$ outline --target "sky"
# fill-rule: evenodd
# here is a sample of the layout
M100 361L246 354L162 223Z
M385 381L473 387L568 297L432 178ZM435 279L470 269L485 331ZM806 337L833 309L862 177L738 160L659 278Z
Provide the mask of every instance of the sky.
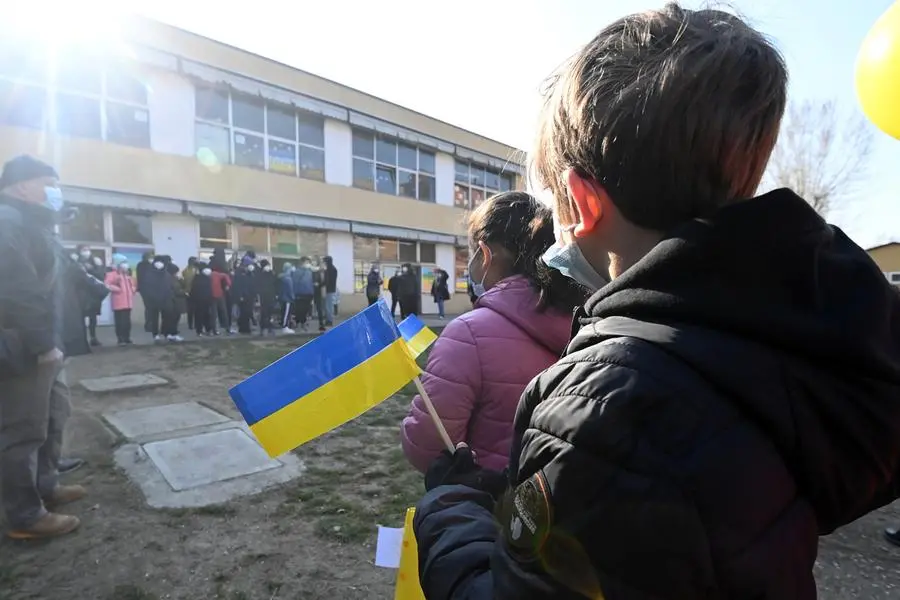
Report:
M207 0L120 0L116 5L320 75L453 124L526 150L530 147L540 99L539 86L550 72L612 20L629 13L662 6L663 0L455 0L451 2L424 2L420 0L272 0L231 4ZM787 59L791 77L790 100L836 101L844 112L858 110L853 81L855 59L864 36L893 0L735 0L717 4L737 11L774 40ZM900 168L900 142L876 131L873 152L855 196L846 199L829 217L865 247L900 237ZM699 7L699 1L685 0L685 7Z

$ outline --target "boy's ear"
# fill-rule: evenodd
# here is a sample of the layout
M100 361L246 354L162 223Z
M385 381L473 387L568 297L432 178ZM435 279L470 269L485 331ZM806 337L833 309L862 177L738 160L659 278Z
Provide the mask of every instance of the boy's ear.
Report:
M579 222L572 233L577 237L582 237L588 235L594 231L597 225L603 218L603 202L610 200L604 189L594 180L580 175L573 169L569 169L566 174L567 189L570 197L578 214Z

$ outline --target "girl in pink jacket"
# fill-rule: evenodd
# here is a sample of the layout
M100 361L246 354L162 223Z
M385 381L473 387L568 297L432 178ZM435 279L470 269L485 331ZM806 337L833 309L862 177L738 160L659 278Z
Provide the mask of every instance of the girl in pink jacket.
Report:
M133 344L130 337L131 331L131 313L133 306L133 298L136 291L126 258L120 255L113 255L114 270L107 273L104 281L110 292L111 307L114 313L114 319L116 335L120 346Z
M507 467L513 431L513 420L522 391L534 376L556 362L569 340L573 310L584 301L587 292L573 281L544 265L540 258L555 241L552 211L524 192L508 192L494 196L470 214L468 225L470 249L469 277L477 299L472 310L449 323L433 346L422 381L453 442L465 442L473 449L481 466L498 471ZM445 447L420 397L416 396L402 425L401 440L406 457L414 467L423 472Z

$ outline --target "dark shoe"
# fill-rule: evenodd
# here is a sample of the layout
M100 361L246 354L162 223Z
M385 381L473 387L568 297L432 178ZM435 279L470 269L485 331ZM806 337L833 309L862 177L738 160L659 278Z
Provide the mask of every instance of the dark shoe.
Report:
M887 541L892 544L896 546L900 547L900 528L893 527L887 528L884 532L884 536Z
M85 464L85 460L78 458L60 458L58 466L58 473L63 474L74 472Z
M7 534L10 538L18 540L28 540L43 539L61 536L72 532L80 526L80 521L77 517L52 513L48 513L31 526L27 528L10 530Z
M90 340L90 345L93 347L98 347L102 345L96 338L94 338Z

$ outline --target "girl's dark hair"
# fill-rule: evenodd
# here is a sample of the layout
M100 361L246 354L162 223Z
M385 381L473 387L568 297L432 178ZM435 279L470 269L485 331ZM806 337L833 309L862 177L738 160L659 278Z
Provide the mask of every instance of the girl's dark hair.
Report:
M585 288L557 271L546 266L541 257L556 242L551 210L528 193L514 191L500 193L487 200L471 213L468 219L468 233L472 242L499 245L507 250L511 258L510 267L514 274L525 276L539 294L539 309L552 308L565 312L571 312L585 301L589 293Z

